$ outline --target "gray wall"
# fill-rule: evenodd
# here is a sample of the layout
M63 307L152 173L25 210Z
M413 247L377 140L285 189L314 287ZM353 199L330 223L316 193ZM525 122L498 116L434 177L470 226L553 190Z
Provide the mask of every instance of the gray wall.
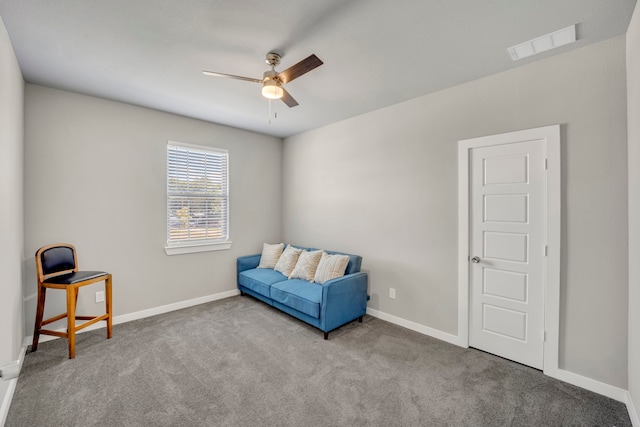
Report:
M638 261L640 257L640 7L636 6L627 34L627 83L628 127L629 217L629 367L628 387L636 412L640 411L640 265Z
M284 145L284 240L289 242L362 254L364 270L370 271L370 308L451 334L457 335L457 140L555 124L562 124L562 250L560 368L624 389L627 385L627 171L625 56L625 37L621 36L590 46L288 138ZM397 300L387 298L389 286L397 289Z
M25 265L25 317L27 336L33 329L36 287L33 254L38 247L55 242L68 242L77 246L80 268L105 270L113 273L114 315L118 316L236 289L235 257L260 251L262 242L279 240L281 236L281 163L282 143L280 139L147 109L63 91L27 84L25 95L25 250L28 255ZM169 140L229 149L230 160L230 237L233 243L231 250L169 256L164 251L166 240L166 144ZM80 291L79 311L90 312L101 309L94 301L94 293L102 284ZM46 315L65 311L63 293L49 292Z
M3 22L0 17L0 202L0 271L2 275L0 282L0 365L18 359L23 339L22 279L23 235L23 112L24 82L8 35ZM9 382L0 380L0 403L4 402Z

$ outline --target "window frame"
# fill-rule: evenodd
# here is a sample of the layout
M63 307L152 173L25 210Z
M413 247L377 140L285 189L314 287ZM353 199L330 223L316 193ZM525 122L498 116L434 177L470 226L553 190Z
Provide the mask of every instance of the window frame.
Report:
M174 255L210 251L225 250L230 249L232 243L229 238L230 232L229 207L230 194L229 185L229 150L207 146L197 145L174 141L168 141L166 147L166 178L165 237L166 245L164 249L167 255ZM226 222L224 229L226 229L226 235L221 238L192 238L170 241L171 219L171 198L170 189L171 168L169 163L170 159L170 151L177 148L190 149L195 152L199 152L206 155L222 155L226 157L225 166L225 181L226 194L222 194L225 199L225 212L222 220ZM212 200L199 194L197 196L207 200ZM185 193L185 197L191 194L192 198L195 193ZM191 231L189 223L186 227Z

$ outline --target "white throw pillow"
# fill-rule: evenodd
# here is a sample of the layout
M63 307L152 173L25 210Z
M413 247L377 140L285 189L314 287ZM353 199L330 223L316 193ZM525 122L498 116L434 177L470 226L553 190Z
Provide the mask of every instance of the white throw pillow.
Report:
M272 244L264 243L259 265L257 268L269 268L273 269L281 256L283 252L284 247L283 243L276 244Z
M288 244L274 268L275 270L280 272L286 276L289 276L293 270L298 260L298 258L302 250L294 247Z
M322 284L329 280L344 276L345 271L349 261L349 256L345 255L331 255L323 251L322 255L316 270L314 278L314 282Z
M313 282L315 272L323 252L322 250L315 251L302 251L294 268L289 277L289 279L294 279L298 278Z

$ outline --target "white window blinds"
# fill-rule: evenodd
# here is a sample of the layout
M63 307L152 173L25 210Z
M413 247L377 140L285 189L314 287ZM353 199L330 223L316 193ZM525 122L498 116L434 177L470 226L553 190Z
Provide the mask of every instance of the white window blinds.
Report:
M170 142L167 146L167 246L196 245L219 242L228 240L228 154L227 150Z

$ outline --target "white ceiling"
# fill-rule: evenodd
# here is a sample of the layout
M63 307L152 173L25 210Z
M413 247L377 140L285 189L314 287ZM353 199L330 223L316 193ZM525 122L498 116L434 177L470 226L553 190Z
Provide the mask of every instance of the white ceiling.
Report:
M335 122L625 33L637 0L216 0L0 0L0 13L12 41L25 81L134 104L280 137L284 137ZM257 78L268 68L263 59L270 50L284 51L280 72L314 52L325 64L285 86L300 105L290 109L279 100L271 104L278 117L269 123L269 102L260 95L260 84L201 75L202 69ZM577 23L577 43L513 63L506 48Z

